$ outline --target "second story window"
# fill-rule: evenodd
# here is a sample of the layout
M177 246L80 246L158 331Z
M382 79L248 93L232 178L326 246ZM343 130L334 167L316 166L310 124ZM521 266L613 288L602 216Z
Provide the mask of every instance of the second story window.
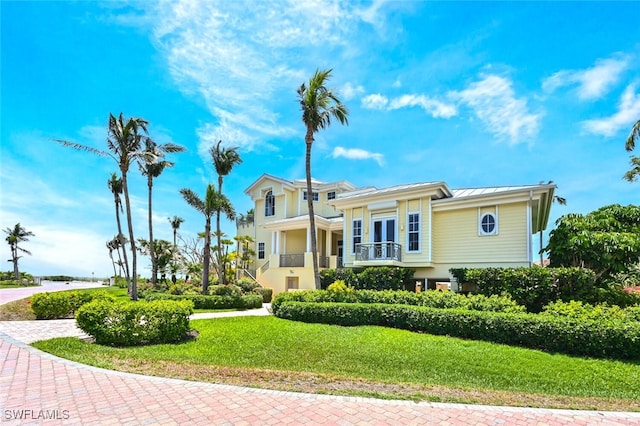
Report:
M314 192L316 191L312 192L312 199L313 201L317 201L319 200L319 196L318 192ZM307 201L307 191L304 191L303 194L303 200Z
M408 251L419 251L420 222L419 217L419 213L410 213L408 216Z
M336 198L336 192L334 191L332 191L327 193L327 200L332 200Z
M275 198L272 192L273 191L268 191L265 197L265 216L274 216L275 214Z
M362 242L362 222L360 219L357 219L353 220L353 253L356 253L357 248L357 244L363 243Z

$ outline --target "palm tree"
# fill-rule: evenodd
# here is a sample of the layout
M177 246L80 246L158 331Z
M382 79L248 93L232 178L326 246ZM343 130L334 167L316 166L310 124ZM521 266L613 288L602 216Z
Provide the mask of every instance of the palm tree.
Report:
M173 218L168 218L169 221L173 230L173 242L174 246L177 246L177 232L180 227L180 226L184 221L184 219L178 216L174 216Z
M632 182L636 181L640 175L640 157L630 156L630 163L632 167L623 177L626 181ZM640 119L634 124L625 144L625 148L629 153L635 149L635 145L636 139L640 138Z
M6 240L10 246L11 252L11 257L10 261L13 263L14 275L14 280L20 280L20 275L18 265L18 261L21 256L18 256L18 252L27 253L25 254L31 255L30 251L18 246L22 242L30 241L28 237L35 235L30 231L28 231L18 223L12 228L7 228L3 230L7 235Z
M318 265L315 220L314 216L311 177L311 151L315 133L329 126L333 117L343 124L348 124L348 110L332 90L327 88L325 84L331 76L332 68L324 71L316 70L313 76L309 81L308 86L303 83L297 91L302 113L302 120L306 128L305 138L306 148L306 173L307 195L311 236L311 247L313 262L315 285L317 289L321 288Z
M633 151L635 148L635 143L637 138L640 138L640 118L634 125L626 141L625 145L625 149L629 152Z
M113 252L116 248L116 247L114 243L114 239L113 239L106 242L106 246L109 251L109 256L111 260L114 272L114 277L118 276L117 275L116 267L116 263L113 257Z
M205 216L205 222L203 264L202 275L203 294L207 294L208 290L211 252L211 217L217 212L224 212L230 220L234 220L235 212L229 200L215 189L214 185L209 184L206 190L206 194L204 200L191 190L186 188L180 190L181 194L187 203Z
M632 167L629 171L627 171L623 177L626 180L630 182L635 182L640 176L640 157L632 156L630 158L630 163Z
M114 197L115 209L118 232L117 238L118 240L118 255L120 252L120 248L122 248L122 254L124 261L125 278L127 282L129 291L131 290L128 260L126 251L125 249L126 239L122 233L120 217L120 213L122 210L122 202L120 196L123 192L122 179L117 177L117 173L112 173L111 178L107 181L108 186Z
M211 148L210 151L216 172L218 175L218 191L221 195L222 193L223 178L230 173L234 165L242 163L242 160L237 152L238 147L221 147L222 142L220 139L216 145ZM216 218L217 246L218 266L218 272L220 283L226 284L227 282L225 271L225 267L226 263L222 261L221 235L220 216L221 211L217 211Z
M132 260L130 291L131 300L137 300L137 257L133 230L131 208L127 179L127 174L132 161L141 156L141 149L144 135L148 134L147 128L148 122L142 118L129 118L126 122L121 112L118 118L110 113L109 118L107 143L108 151L103 151L92 147L61 140L56 141L66 146L85 151L101 156L110 156L118 165L121 173L122 187L124 195Z
M184 152L185 148L176 144L170 143L159 145L155 143L152 139L147 137L145 140L145 148L138 160L138 165L142 175L147 177L148 195L148 208L149 246L149 254L152 266L151 283L155 286L157 279L158 268L154 241L153 236L152 209L152 197L153 179L159 177L166 167L173 167L174 163L163 159L166 153Z

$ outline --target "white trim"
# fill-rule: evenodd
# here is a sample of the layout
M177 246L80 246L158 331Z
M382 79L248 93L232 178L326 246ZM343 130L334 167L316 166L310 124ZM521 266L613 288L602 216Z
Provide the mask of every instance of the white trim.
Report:
M478 208L478 232L479 236L491 236L498 235L498 220L497 205L495 211L496 212L486 212L482 213L480 208ZM494 227L492 231L488 232L483 229L482 223L483 219L488 216L491 216L494 221Z
M427 258L428 262L432 262L432 238L433 240L432 231L432 223L433 219L432 208L432 201L430 198L428 201L428 254Z
M367 205L367 209L371 212L371 211L396 208L397 210L397 204L398 204L396 200L392 200L394 201L388 201L373 203Z
M351 239L350 243L351 249L351 254L354 255L356 254L355 249L354 251L355 245L355 241L354 243L355 237L354 231L355 227L355 221L359 221L360 223L360 244L362 244L364 240L363 239L364 230L363 229L364 222L363 218L352 218L351 229L351 234L350 232Z
M531 199L527 204L526 214L527 214L526 222L527 250L527 256L529 260L530 265L532 265L533 261L532 232L532 204ZM532 199L533 197L532 190L530 196ZM542 247L539 248L542 250ZM540 265L543 266L545 265Z
M421 211L407 211L406 218L406 233L405 231L406 251L407 253L418 254L422 252L422 246L421 242L422 236L422 221L423 219ZM411 250L410 247L410 221L409 216L413 214L418 214L418 250Z

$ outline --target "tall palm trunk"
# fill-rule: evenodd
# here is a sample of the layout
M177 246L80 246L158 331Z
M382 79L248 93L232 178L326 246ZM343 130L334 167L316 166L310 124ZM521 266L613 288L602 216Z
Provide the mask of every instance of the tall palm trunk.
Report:
M311 128L307 128L307 132L305 137L306 147L306 173L307 195L307 200L309 213L310 227L311 249L313 263L314 281L316 289L320 289L321 288L318 263L317 248L315 222L315 216L313 202L311 176L311 152L313 141L313 133Z
M124 263L125 277L127 284L127 286L130 290L131 286L131 283L127 256L125 246L124 236L122 232L121 222L119 210L120 204L116 202L116 216L118 231L118 241L119 245L118 250L118 255L120 259L120 247L122 250L122 256L124 259Z
M210 217L207 217L205 227L205 240L203 258L203 270L202 274L203 294L208 294L209 275L211 252L211 239L210 235L211 231L211 224Z
M216 213L216 219L217 241L217 246L218 268L218 272L219 280L220 284L226 284L225 263L222 258L221 235L221 227L220 220L221 212L219 209ZM218 176L218 192L222 195L222 186L223 180L222 176Z
M18 264L19 257L18 256L18 250L17 241L16 243L11 245L11 249L13 266L14 278L15 280L19 280L20 276Z
M151 282L155 287L157 280L157 262L155 252L154 242L153 235L152 212L152 194L153 178L150 173L148 176L148 216L149 238L149 249L151 261L152 268L151 275Z
M137 260L135 242L133 231L131 210L130 205L127 176L125 171L123 169L122 177L123 191L125 198L125 205L126 211L132 258L132 263L130 291L130 296L132 300L138 300L137 289Z

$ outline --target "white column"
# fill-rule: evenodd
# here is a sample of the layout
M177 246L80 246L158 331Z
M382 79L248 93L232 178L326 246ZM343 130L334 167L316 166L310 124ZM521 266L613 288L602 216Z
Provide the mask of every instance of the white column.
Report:
M307 228L307 233L306 248L306 252L310 252L311 250L311 230L309 225Z
M331 242L332 232L329 230L326 231L325 240L325 257L329 257L331 254Z
M276 231L275 234L277 250L277 253L280 254L281 252L281 231Z

